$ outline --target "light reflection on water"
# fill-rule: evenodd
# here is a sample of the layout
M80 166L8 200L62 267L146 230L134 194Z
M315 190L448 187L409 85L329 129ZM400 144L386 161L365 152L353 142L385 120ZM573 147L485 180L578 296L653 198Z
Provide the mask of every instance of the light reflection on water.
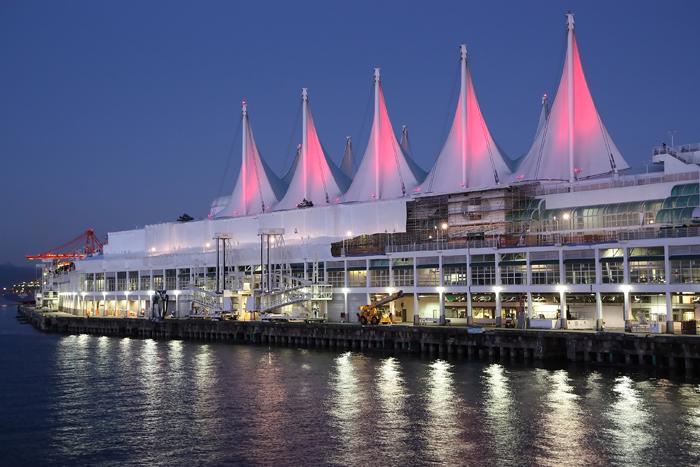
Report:
M612 389L614 400L608 413L608 417L611 423L608 429L612 436L616 455L620 457L616 460L629 465L637 465L647 459L647 452L653 443L654 426L650 421L650 414L645 406L642 394L637 384L629 376L620 376L616 378Z
M324 465L605 465L700 465L700 386L662 380L642 380L605 371L551 370L491 364L306 351L168 341L70 336L65 337L14 332L0 340L0 403L0 465L64 464L161 465L205 464ZM8 324L0 311L0 327Z

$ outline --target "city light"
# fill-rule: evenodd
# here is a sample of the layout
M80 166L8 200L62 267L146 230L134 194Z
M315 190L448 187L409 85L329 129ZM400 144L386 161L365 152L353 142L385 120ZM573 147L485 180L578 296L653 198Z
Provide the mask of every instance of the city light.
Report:
M350 230L349 229L346 233L346 237L350 238L351 236L352 238L352 231Z
M627 284L624 284L620 286L620 290L624 293L628 293L630 292L632 288L631 285Z
M441 228L443 231L448 229L448 225L447 222L443 222L441 225Z
M561 284L557 284L555 287L555 288L559 293L563 293L566 292L567 288L566 285Z
M436 287L437 292L441 294L445 292L445 287L441 286L437 286L439 287Z
M350 290L348 290L350 289L345 287L341 289L344 294L348 294Z

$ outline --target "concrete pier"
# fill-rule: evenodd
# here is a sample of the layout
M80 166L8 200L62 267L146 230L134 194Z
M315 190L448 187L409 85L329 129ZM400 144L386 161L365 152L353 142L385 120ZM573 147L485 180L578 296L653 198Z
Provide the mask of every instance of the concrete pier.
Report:
M307 323L289 323L250 321L216 321L196 319L188 320L171 319L160 321L119 318L87 318L39 312L30 307L19 307L20 312L28 322L41 331L53 333L102 335L124 337L185 340L306 347L325 349L345 349L402 354L421 354L431 356L482 358L507 362L558 361L580 362L589 365L641 366L679 370L692 374L700 369L700 336L657 334L639 334L585 331L492 329L470 335L464 327L426 326L363 326L351 324Z

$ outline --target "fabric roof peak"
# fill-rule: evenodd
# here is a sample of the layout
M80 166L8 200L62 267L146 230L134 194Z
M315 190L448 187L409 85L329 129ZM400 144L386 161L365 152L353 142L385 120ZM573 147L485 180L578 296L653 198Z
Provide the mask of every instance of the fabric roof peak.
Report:
M629 167L610 136L597 110L585 77L574 28L574 16L569 11L566 15L567 35L567 48L565 61L558 87L550 109L545 115L544 125L539 125L532 146L520 164L515 175L516 180L563 180L571 183L576 180L618 171Z
M276 209L290 209L298 207L304 200L309 201L315 206L339 203L343 193L349 182L346 176L339 170L328 156L321 143L312 117L307 88L303 88L301 93L302 103L302 142L298 157L294 165L294 172L291 178L284 198L277 204Z
M388 112L381 83L380 68L374 68L374 115L368 143L358 169L351 185L344 197L345 201L365 201L379 199L390 199L402 197L415 190L424 177L424 172L408 155L403 152L396 138Z
M258 214L269 211L277 201L283 189L282 183L260 156L250 124L249 119L247 101L241 101L242 127L241 167L231 195L225 207L214 216L218 217L234 217Z
M432 169L422 187L422 191L435 193L460 191L468 188L494 186L509 178L510 170L505 157L494 140L486 124L477 99L470 70L468 64L466 44L461 44L460 49L460 92L451 129Z

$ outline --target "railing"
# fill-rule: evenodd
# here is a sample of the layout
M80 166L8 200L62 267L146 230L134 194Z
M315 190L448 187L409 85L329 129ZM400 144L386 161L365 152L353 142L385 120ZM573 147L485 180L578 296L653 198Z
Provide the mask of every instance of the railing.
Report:
M203 309L203 315L206 317L212 315L219 314L224 311L223 299L223 295L198 287L191 287L192 293L192 299L195 306Z
M564 245L585 245L605 243L614 243L622 241L659 239L666 238L679 238L700 237L700 226L691 226L687 227L617 231L587 234L565 233L555 233L526 236L500 236L483 240L453 240L437 242L433 241L400 245L394 244L386 246L386 253L395 253L421 251L433 251L474 248L509 248Z
M312 284L310 285L303 285L284 290L267 293L261 293L257 290L255 296L256 309L261 312L265 312L296 303L307 301L311 301L332 300L332 286L329 284Z
M684 173L661 175L644 175L622 176L616 179L607 179L598 183L593 182L579 181L572 185L563 182L556 186L551 186L541 185L535 192L535 196L572 192L578 192L591 191L603 189L646 185L658 183L668 183L673 182L698 180L698 172L688 172Z

